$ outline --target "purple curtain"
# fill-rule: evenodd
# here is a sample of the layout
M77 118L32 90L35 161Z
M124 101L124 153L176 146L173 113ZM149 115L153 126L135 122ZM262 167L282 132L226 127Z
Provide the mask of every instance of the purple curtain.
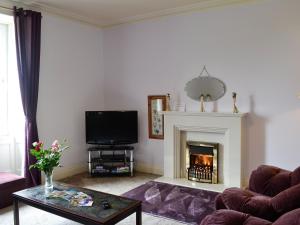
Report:
M39 171L35 169L29 170L29 165L35 163L35 158L31 156L30 151L33 142L38 141L38 133L36 119L36 115L38 98L39 78L40 56L41 28L41 13L14 7L14 14L15 32L16 42L17 60L21 95L23 108L26 120L25 125L25 165L24 172L27 184L28 187L35 186L41 183L41 175Z

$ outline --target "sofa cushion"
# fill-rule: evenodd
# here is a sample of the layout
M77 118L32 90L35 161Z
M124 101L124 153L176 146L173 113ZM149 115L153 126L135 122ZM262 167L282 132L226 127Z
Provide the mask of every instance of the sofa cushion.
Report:
M24 189L26 184L25 182L25 178L14 174L4 172L0 172L0 208L2 208L12 204L12 193L20 190Z
M250 177L249 184L249 189L254 192L273 197L282 191L290 187L291 185L291 180L292 172L273 166L266 165L262 165L252 172ZM294 182L297 182L297 179L295 177Z
M269 220L273 221L272 220L276 219L276 213L273 208L271 202L271 197L262 195L248 190L244 190L239 188L228 188L222 193L221 197L226 208L229 209L238 211Z
M5 188L5 189L8 188L21 184L23 184L25 182L25 178L17 175L15 174L4 172L0 172L0 191Z
M286 213L283 215L277 220L276 221L276 222L272 224L275 225L299 225L300 223L300 209L298 209L300 208L296 209L287 213Z
M271 222L267 221L263 219L251 216L248 214L243 213L231 210L217 210L212 214L205 217L202 221L200 225L271 225Z
M271 203L273 207L276 211L277 213L282 214L286 212L290 211L297 208L300 208L300 184L293 186L280 193L271 199Z
M3 184L13 181L20 179L24 179L25 178L18 175L6 172L0 172L0 187Z
M200 225L272 225L299 225L300 223L300 208L299 208L292 211L286 213L279 218L273 223L269 221L262 219L243 213L231 210L218 210L213 213L212 214L205 217L202 221Z

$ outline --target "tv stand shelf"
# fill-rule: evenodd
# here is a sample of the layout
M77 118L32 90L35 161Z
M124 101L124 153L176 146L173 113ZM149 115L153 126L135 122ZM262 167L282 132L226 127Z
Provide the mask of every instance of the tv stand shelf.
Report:
M133 153L134 147L127 145L98 145L96 146L92 146L88 148L89 156L89 171L90 175L95 176L133 176L134 161L133 157Z

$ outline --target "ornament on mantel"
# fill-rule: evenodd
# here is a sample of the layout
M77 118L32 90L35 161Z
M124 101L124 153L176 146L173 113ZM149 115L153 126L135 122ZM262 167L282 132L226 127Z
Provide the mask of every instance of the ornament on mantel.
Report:
M233 104L233 113L239 113L239 111L236 105L236 102L237 96L236 92L232 92Z
M171 97L169 93L167 93L166 96L166 111L171 111L170 103L170 99Z
M201 95L200 98L200 112L205 112L204 101L204 95Z

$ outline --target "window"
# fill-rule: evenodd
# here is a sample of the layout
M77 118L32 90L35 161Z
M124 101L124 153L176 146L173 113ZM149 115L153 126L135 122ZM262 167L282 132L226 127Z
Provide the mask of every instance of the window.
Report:
M21 102L20 92L17 69L16 55L13 16L0 14L0 172L12 172L18 174L22 174L24 145L24 115Z
M8 118L8 110L7 106L8 102L7 84L8 78L8 67L7 69L8 61L8 57L7 59L8 51L8 44L7 46L8 40L8 25L6 24L0 23L0 75L0 100L1 104L0 111L0 125L1 123L0 130L0 135L4 135L6 134L8 130L8 126L7 122Z

